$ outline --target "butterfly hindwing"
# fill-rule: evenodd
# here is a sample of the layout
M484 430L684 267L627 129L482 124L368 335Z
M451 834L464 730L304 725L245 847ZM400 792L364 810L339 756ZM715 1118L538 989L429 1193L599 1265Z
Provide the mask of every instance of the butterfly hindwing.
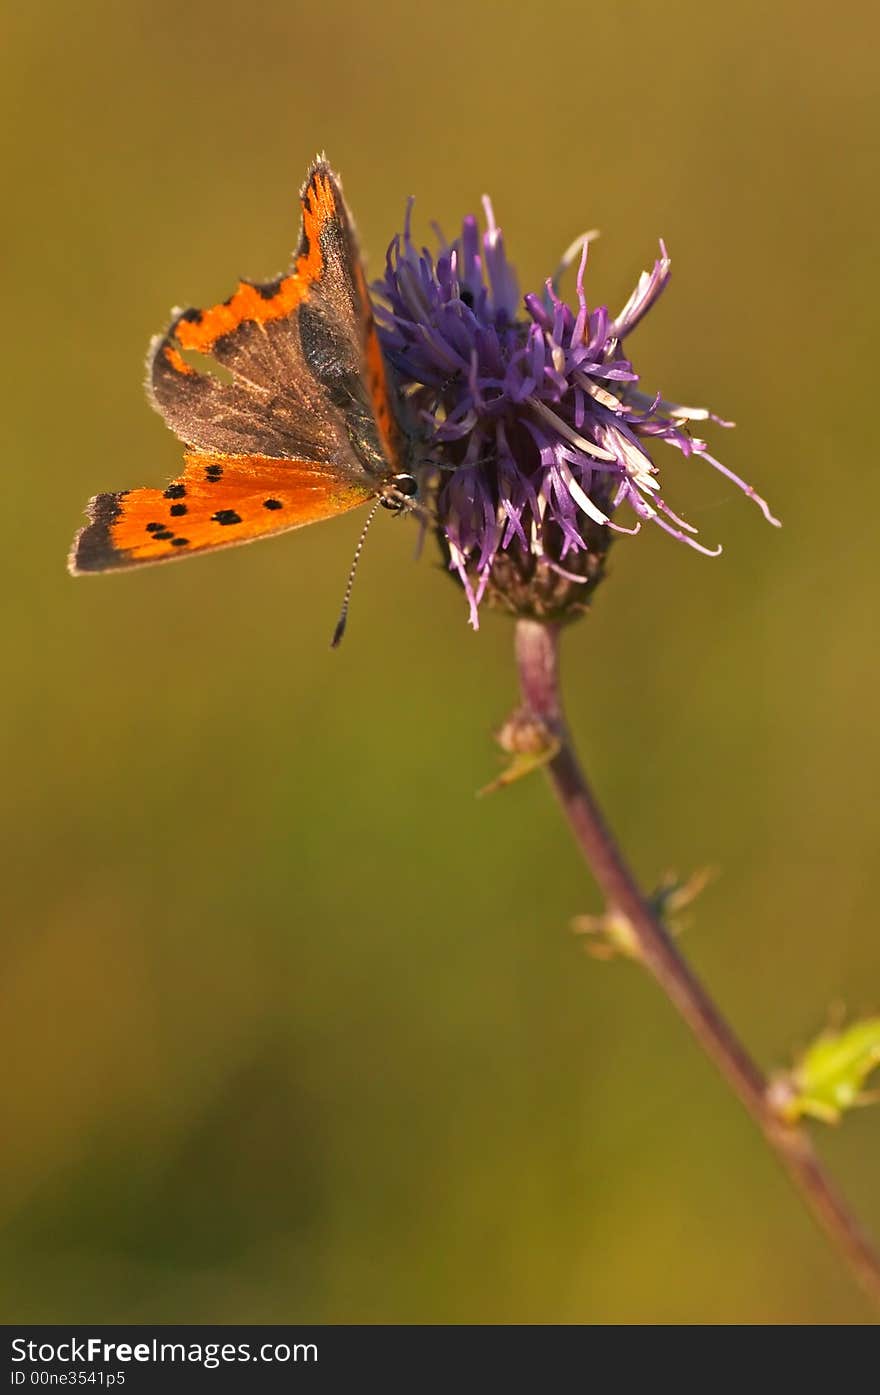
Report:
M341 514L366 502L374 491L367 485L311 463L252 456L231 456L189 453L185 458L185 472L164 490L150 488L99 495L89 505L90 522L78 534L69 563L74 574L114 570L140 564L170 560L193 553L250 541Z

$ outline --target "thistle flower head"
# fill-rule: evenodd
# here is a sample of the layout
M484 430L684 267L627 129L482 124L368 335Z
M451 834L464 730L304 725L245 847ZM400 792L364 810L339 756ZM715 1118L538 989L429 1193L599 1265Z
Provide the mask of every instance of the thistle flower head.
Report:
M648 521L699 552L717 556L697 539L696 530L665 503L651 449L658 442L707 462L755 500L769 521L778 522L754 490L708 453L706 443L690 434L689 422L710 420L730 426L704 409L686 408L639 391L639 377L624 349L626 339L664 290L671 271L664 243L651 271L642 273L631 297L616 316L603 306L589 309L584 285L590 233L574 243L542 293L522 296L489 200L484 199L485 232L471 215L451 244L439 232L437 253L415 247L408 213L404 230L390 245L383 278L375 285L380 342L426 435L426 452L438 467L437 513L450 565L465 586L474 627L485 596L519 613L554 619L581 609L602 573L605 554L614 532L636 533ZM576 305L567 305L557 293L561 273L577 259ZM631 526L617 520L624 502L632 510Z

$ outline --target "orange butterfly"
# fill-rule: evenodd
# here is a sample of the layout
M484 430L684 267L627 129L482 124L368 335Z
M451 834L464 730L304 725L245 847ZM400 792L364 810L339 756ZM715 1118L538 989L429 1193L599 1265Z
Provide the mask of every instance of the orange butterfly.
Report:
M378 339L353 227L337 177L322 158L312 166L301 193L302 231L291 272L265 285L242 281L228 300L209 309L177 311L167 332L151 341L146 388L153 404L186 447L184 470L165 490L148 488L100 494L89 502L87 525L76 535L69 570L77 575L170 560L286 531L341 514L372 499L395 512L410 508L419 486L409 467L410 439L402 424ZM183 355L189 351L212 356L228 379L199 371ZM333 643L342 638L348 595Z

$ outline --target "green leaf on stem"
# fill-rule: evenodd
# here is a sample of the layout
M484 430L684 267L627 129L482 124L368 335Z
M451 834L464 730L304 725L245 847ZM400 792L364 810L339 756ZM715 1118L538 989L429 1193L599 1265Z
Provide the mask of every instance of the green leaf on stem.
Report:
M806 1049L790 1072L779 1072L770 1085L770 1099L780 1117L792 1124L805 1115L830 1124L838 1123L845 1112L880 1098L877 1093L865 1092L864 1087L870 1074L880 1063L880 1016L855 1022L844 1028L824 1030Z
M608 959L618 956L634 959L640 959L639 945L628 918L615 908L611 907L599 916L583 915L573 918L572 925L573 932L591 937L586 943L587 952L597 959ZM680 913L690 907L714 875L713 869L701 869L686 880L668 872L647 899L650 906L671 934L677 936L686 928L687 918Z
M690 908L705 888L717 874L715 868L702 868L684 880L671 872L666 873L658 886L648 899L653 910L672 934L678 935L689 925L690 918L681 914Z
M477 791L478 798L493 793L521 779L544 766L557 754L559 747L557 743L543 752L535 753L521 753L514 755L507 767L491 782Z
M477 792L479 797L492 793L513 783L548 764L559 752L561 744L558 734L542 721L523 708L517 708L495 734L497 742L505 754L511 757L509 764L496 778Z
M589 937L585 942L585 948L594 959L606 960L616 957L623 957L636 960L640 958L639 946L629 919L619 911L609 910L600 915L581 915L572 919L571 928L575 933Z

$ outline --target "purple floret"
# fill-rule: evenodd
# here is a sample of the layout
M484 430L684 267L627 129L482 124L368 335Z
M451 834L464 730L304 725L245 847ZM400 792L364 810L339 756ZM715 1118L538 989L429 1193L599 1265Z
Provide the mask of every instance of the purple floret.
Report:
M643 393L622 344L667 286L671 267L663 242L651 272L643 272L632 295L616 318L604 307L588 310L584 288L590 234L574 243L542 295L521 295L488 199L483 200L487 227L481 236L476 218L465 218L460 238L448 244L439 233L436 257L413 244L409 210L404 230L389 247L384 277L375 286L381 345L424 432L426 453L439 470L437 509L453 568L459 573L470 603L471 622L476 628L480 603L498 553L514 545L576 582L583 579L566 569L566 559L587 548L596 524L616 532L637 533L643 520L653 522L680 541L709 556L720 553L698 542L695 528L672 511L661 496L657 468L647 448L657 439L707 461L757 503L769 522L778 524L762 497L708 452L705 442L692 436L687 423L702 420L732 425L702 409L686 408ZM562 301L556 291L560 274L580 254L574 308ZM631 529L616 521L617 509L626 501L637 517Z

